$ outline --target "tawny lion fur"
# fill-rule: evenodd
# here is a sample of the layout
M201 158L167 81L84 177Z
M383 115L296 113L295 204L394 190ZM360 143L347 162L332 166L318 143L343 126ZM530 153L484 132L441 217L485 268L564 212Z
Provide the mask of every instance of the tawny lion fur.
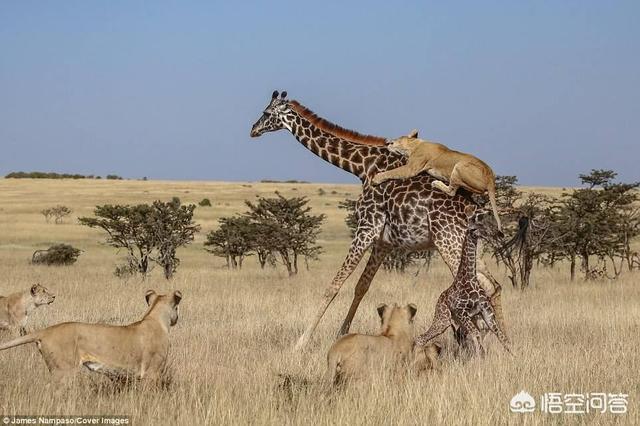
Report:
M388 145L390 149L400 151L408 155L407 164L392 170L379 173L373 178L373 183L377 185L387 180L394 179L406 179L417 175L422 172L426 172L437 179L445 180L449 182L448 186L440 180L433 182L433 187L442 191L451 196L455 195L460 186L474 193L482 194L487 192L499 230L501 230L501 222L497 211L495 187L495 175L491 168L481 160L469 154L452 150L442 144L425 141L417 138L418 133L415 129L408 135L395 139Z
M29 314L39 306L52 304L56 296L48 291L50 290L39 284L35 284L28 290L11 294L7 296L0 296L0 329L9 330L17 330L20 336L26 335L26 325Z
M124 326L70 322L58 324L13 340L0 345L0 351L29 343L36 343L41 354L54 380L61 381L69 379L83 366L92 371L100 372L113 378L131 377L159 381L166 365L169 347L168 329L178 322L178 308L182 295L179 291L166 295L160 295L150 289L145 296L149 308L140 321Z
M381 327L378 335L350 334L341 337L332 345L327 355L327 369L325 380L327 384L337 384L346 380L361 378L384 371L394 374L413 367L414 371L418 372L437 368L437 359L440 348L434 344L421 348L415 354L413 350L413 321L417 308L412 304L402 307L395 304L388 306L383 304L376 308L381 319Z

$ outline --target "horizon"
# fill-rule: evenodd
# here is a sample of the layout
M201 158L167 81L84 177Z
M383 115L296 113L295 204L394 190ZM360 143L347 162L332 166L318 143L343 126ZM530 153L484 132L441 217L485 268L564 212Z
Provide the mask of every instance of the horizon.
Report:
M111 3L66 2L44 3L25 1L0 4L0 47L4 54L0 72L0 143L5 153L0 159L0 174L33 170L171 180L223 181L296 180L330 183L357 183L358 179L312 155L284 130L251 141L248 133L275 89L289 91L289 95L328 120L362 133L393 137L418 127L421 136L475 155L489 163L498 175L516 175L523 186L569 187L579 185L579 174L602 168L615 170L620 181L640 181L636 160L640 157L640 122L634 118L640 101L640 28L633 22L640 9L637 2L540 4L469 3L452 5L418 2L398 5L381 2L361 4L324 3L321 8L294 2L227 4L192 2L153 4L142 2Z

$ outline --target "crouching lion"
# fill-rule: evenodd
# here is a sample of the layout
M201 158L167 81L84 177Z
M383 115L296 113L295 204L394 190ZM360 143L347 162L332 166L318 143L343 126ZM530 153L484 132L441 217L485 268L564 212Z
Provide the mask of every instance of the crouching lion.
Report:
M140 321L124 326L70 322L58 324L13 340L0 345L0 351L25 344L35 342L54 380L62 382L70 378L83 366L92 371L99 372L114 378L134 377L151 381L159 381L166 365L169 347L168 329L178 322L178 305L183 297L179 291L166 295L160 295L150 289L144 296L149 307Z
M9 330L17 330L20 336L26 335L26 325L29 314L39 306L52 304L55 299L55 295L49 292L47 288L39 284L35 284L28 290L11 294L7 296L0 296L0 329Z
M361 378L373 372L388 371L392 373L399 373L413 367L417 372L436 368L439 349L436 345L429 345L414 352L413 322L417 309L413 303L400 308L396 303L390 306L383 304L377 308L381 321L381 327L378 335L349 334L341 337L331 347L327 356L327 371L325 377L326 384L338 384L348 379Z

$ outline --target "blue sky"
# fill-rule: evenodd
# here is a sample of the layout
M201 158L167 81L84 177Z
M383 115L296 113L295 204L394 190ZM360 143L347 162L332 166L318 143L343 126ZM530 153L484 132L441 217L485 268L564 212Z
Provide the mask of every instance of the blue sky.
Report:
M355 178L313 156L284 131L251 140L249 131L275 89L284 90L319 114L345 127L383 136L396 136L418 127L421 135L483 158L500 174L516 174L524 185L576 185L578 174L597 167L615 169L622 180L640 180L640 24L640 2L571 1L491 2L354 2L38 1L0 1L0 175L17 169L98 174L116 173L131 178L229 180L290 179L330 182L356 182Z

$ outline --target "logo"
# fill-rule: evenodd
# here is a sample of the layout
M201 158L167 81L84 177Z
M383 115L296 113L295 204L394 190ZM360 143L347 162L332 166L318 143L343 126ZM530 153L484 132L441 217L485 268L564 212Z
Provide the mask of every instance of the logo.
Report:
M535 410L536 403L533 397L526 391L522 390L513 397L510 402L510 408L511 412L518 413L529 413Z

